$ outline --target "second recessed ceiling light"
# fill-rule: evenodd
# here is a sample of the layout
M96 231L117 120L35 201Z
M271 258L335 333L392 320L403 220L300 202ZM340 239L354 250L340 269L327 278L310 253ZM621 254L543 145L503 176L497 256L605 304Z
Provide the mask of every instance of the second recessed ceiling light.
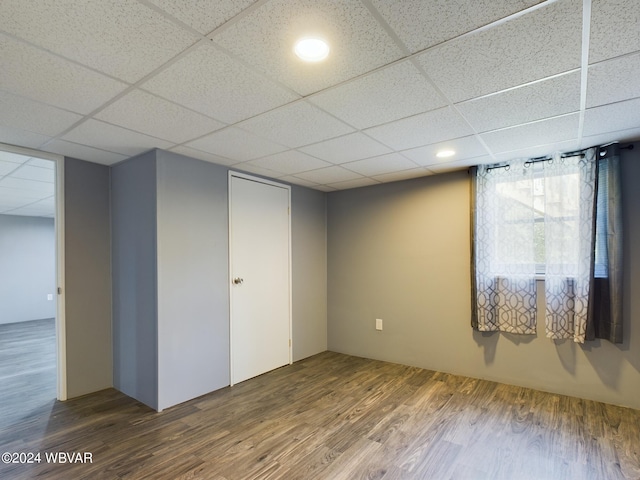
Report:
M309 62L318 62L324 60L329 55L329 45L324 40L317 38L303 38L297 42L294 48L294 51L297 56L303 60Z

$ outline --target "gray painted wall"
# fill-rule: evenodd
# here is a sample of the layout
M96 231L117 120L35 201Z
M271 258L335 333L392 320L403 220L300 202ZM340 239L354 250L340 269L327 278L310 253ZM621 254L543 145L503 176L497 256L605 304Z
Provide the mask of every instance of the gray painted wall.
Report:
M65 256L67 392L69 398L112 387L111 279L110 274L110 230L109 167L73 159L66 157L64 170L65 186Z
M327 280L326 271L327 259L326 236L326 193L296 186L292 186L291 196L292 252L292 304L293 360L296 361L327 350Z
M54 218L33 217L8 215L0 215L0 324L50 318L54 318L56 314L55 238ZM48 294L52 295L52 300L47 299Z
M473 331L470 326L470 252L469 179L466 171L328 194L328 344L330 350L511 384L633 407L640 409L640 298L636 293L640 285L640 219L637 213L640 209L640 144L632 151L623 151L623 205L625 236L625 344L614 345L606 341L589 342L584 347L569 341L555 342L545 338L543 328L534 336L518 336L507 334L484 334ZM384 331L375 331L375 318L383 318Z
M158 333L159 409L163 409L229 385L229 297L227 168L164 151L157 151L158 261Z
M114 386L126 394L154 408L158 408L157 319L156 226L156 171L155 152L151 151L118 164L112 167L111 181L112 201L112 257L113 279L113 356Z

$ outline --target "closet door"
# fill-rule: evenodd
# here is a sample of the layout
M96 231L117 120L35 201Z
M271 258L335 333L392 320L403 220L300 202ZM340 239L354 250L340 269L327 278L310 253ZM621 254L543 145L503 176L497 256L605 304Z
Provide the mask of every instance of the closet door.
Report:
M229 190L230 220L230 238L231 372L231 385L240 382L287 364L291 363L290 272L290 223L289 218L290 190L288 186L276 184L252 177L231 173Z

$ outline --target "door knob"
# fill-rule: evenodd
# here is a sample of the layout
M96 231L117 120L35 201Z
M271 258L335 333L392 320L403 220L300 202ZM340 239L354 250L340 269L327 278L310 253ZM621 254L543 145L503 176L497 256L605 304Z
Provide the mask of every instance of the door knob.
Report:
M242 279L244 278L237 277L233 279L233 283L237 285L242 284L244 280Z

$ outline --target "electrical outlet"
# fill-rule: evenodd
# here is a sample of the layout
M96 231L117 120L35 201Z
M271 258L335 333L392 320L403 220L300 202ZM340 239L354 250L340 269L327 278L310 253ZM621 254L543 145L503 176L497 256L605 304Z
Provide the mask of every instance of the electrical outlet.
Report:
M383 320L381 319L376 319L376 330L383 330Z

